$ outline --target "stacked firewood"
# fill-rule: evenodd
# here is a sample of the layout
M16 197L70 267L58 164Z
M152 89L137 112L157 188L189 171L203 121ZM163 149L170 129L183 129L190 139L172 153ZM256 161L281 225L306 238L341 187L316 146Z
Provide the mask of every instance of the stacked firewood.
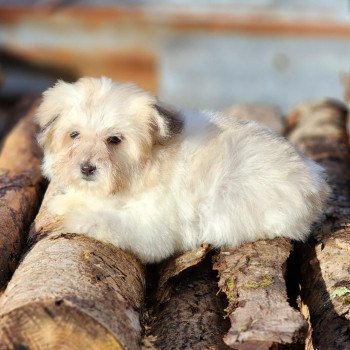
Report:
M23 116L9 133L0 147L0 282L2 290L0 300L0 349L132 349L316 349L350 349L350 215L350 158L349 139L346 126L348 110L341 102L327 99L297 105L283 122L278 112L272 106L238 105L226 112L248 119L256 119L288 137L299 149L326 169L333 192L323 217L315 227L309 241L305 243L295 243L286 239L263 240L214 252L208 244L157 265L143 267L134 256L113 246L74 233L57 231L57 218L48 215L45 203L56 191L49 186L42 201L45 185L40 175L40 152L35 141L36 128L33 119L36 103L22 105L18 112Z

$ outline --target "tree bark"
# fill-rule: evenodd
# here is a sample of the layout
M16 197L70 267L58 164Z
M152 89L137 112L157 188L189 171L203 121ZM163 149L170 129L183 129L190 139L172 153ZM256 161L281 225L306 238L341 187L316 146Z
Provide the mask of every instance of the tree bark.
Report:
M309 157L317 161L326 169L328 181L332 188L332 194L323 218L315 227L309 243L300 246L299 250L301 265L301 292L304 314L308 317L311 326L307 349L331 350L350 349L350 274L350 224L349 220L350 208L350 152L346 127L346 119L348 112L345 106L336 101L326 99L302 104L296 107L288 116L289 128L289 139L293 142Z
M219 271L219 286L226 295L228 300L228 306L226 311L231 323L231 327L224 339L225 343L235 349L267 349L282 344L302 343L306 326L305 321L299 312L289 305L286 289L286 272L287 260L293 247L288 239L282 239L263 240L243 245L237 248L229 248L220 251L214 268Z
M43 192L42 180L40 168L41 152L35 140L36 128L33 117L37 103L29 102L23 102L15 112L12 118L22 117L5 139L0 146L0 248L0 287L4 285L14 270L17 264L28 227L34 218Z
M0 300L0 349L28 349L32 350L69 349L140 349L141 333L139 313L143 304L145 283L144 268L134 256L115 247L81 235L60 232L57 228L57 218L51 218L46 211L44 201L31 232L31 246L12 278ZM49 188L45 198L55 194L54 190Z
M222 338L227 327L226 323L223 317L223 304L222 299L218 294L219 290L211 266L211 254L207 255L210 248L205 245L200 248L186 253L176 258L170 259L161 265L158 271L160 276L155 296L152 300L153 306L148 322L148 327L144 341L144 349L165 349L169 350L184 349L212 350L227 349L227 346L223 343Z

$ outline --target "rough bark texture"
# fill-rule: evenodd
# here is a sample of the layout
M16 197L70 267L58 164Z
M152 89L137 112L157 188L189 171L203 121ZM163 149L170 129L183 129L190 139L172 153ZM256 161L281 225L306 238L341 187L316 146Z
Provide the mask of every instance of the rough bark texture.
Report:
M197 249L192 250L178 256L169 259L160 265L159 270L159 275L160 275L156 290L158 302L164 302L169 300L172 288L172 280L180 275L184 271L188 269L201 263L206 257L207 253L211 251L211 247L207 244L203 244L202 246Z
M154 305L152 310L144 349L195 349L199 350L212 349L227 349L227 346L223 343L222 338L227 328L223 312L224 308L215 279L215 275L211 268L211 256L206 256L206 248L184 254L184 261L178 261L179 266L185 266L187 268L173 269L175 262L171 259L160 268L160 282L153 301ZM178 274L168 274L169 271L178 271ZM189 263L190 259L193 263L192 267ZM189 258L192 253L193 260ZM166 280L165 285L161 282Z
M0 247L0 287L4 285L16 267L27 229L34 218L42 195L42 180L40 168L41 152L35 140L36 127L33 119L36 103L24 102L15 113L24 116L8 135L4 141L0 146ZM14 119L18 117L14 115Z
M31 233L32 246L20 264L0 300L0 349L28 349L32 350L69 349L140 349L141 329L139 319L139 312L143 302L145 281L143 267L135 257L111 245L102 243L93 239L75 234L55 232L55 221L46 213L44 204L41 209ZM49 190L45 196L54 195L55 191ZM39 241L33 244L35 237Z
M306 323L300 313L289 305L286 289L285 276L287 260L292 248L290 241L286 239L275 239L273 240L263 240L243 245L237 248L229 248L221 251L217 257L217 261L214 268L218 270L220 275L219 286L227 296L229 304L226 310L232 326L224 339L226 344L236 349L268 349L279 344L286 344L302 342Z
M302 299L306 316L308 312L311 325L311 339L308 343L308 349L313 349L325 350L350 349L350 220L350 166L350 152L346 130L346 123L347 109L340 102L329 100L322 100L303 104L298 106L290 113L288 120L290 127L289 137L306 155L320 163L326 170L329 183L333 190L323 219L314 229L312 238L309 243L300 247Z

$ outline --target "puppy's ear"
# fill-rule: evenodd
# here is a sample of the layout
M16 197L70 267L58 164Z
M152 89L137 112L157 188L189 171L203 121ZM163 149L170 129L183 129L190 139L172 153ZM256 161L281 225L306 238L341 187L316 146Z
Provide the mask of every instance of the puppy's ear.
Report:
M178 112L158 102L153 105L154 112L153 117L155 123L156 129L156 138L159 143L164 143L171 139L175 136L181 133L183 128L183 121L180 117Z
M59 117L59 115L54 115L48 122L48 123L43 126L37 136L37 140L41 147L46 148L52 143L53 137L53 126L56 121Z
M52 131L54 126L59 118L62 111L66 102L64 100L68 93L67 89L71 85L62 81L58 81L55 85L44 92L43 95L42 101L38 108L36 115L36 120L40 127L40 131L37 137L39 144L44 148L48 147L52 141Z

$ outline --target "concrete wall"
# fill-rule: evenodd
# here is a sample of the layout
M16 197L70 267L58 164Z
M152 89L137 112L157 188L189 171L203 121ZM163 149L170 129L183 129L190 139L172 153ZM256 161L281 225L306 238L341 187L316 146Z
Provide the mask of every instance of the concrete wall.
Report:
M322 96L341 97L342 91L339 75L350 71L350 21L347 1L269 1L265 0L243 1L165 1L160 4L155 1L138 1L123 3L129 6L108 5L108 1L104 2L89 1L94 7L86 7L86 2L76 1L74 7L45 7L46 1L35 7L29 6L27 1L15 2L26 6L5 6L9 1L0 1L0 46L13 54L39 66L46 67L51 66L71 72L73 76L88 75L108 75L118 80L132 80L153 91L165 100L181 106L212 109L225 107L235 102L261 102L277 104L284 112L296 103L309 98ZM15 68L8 75L2 90L3 95L29 90L40 91L54 81L56 77L42 79L36 74L24 79L26 73L17 74Z

